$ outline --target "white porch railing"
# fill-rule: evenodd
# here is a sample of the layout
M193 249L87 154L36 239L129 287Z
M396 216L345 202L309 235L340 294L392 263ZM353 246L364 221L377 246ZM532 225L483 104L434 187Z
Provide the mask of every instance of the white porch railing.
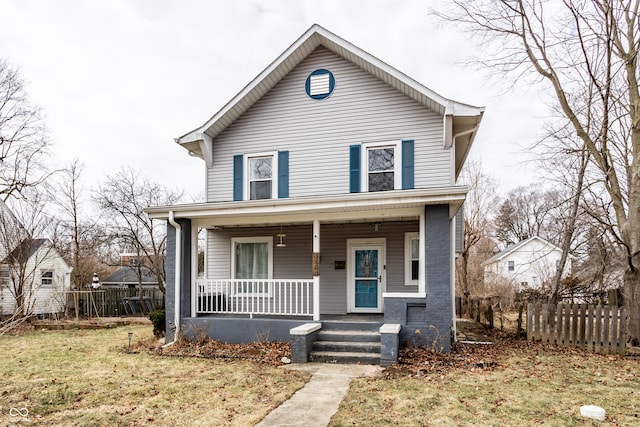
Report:
M251 316L255 314L270 315L314 316L313 294L313 279L276 279L266 280L224 279L197 279L196 314L247 314Z

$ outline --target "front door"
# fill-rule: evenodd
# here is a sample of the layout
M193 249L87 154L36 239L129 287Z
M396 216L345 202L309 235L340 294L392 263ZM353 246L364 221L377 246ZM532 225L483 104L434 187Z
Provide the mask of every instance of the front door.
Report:
M385 266L385 244L384 239L357 239L359 240L348 240L349 262L349 267L348 271L349 277L348 287L349 299L349 311L356 313L378 313L382 312L382 294L384 290Z

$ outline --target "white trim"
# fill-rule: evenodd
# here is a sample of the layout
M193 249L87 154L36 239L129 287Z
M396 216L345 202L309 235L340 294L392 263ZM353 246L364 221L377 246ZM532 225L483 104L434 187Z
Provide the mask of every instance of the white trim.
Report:
M198 274L198 231L199 227L192 225L191 230L191 278L197 278ZM196 280L192 279L191 282L191 303L190 305L191 317L196 317L197 313L197 291ZM206 263L206 253L205 255L205 265Z
M394 148L394 190L402 190L402 140L392 140L390 141L371 142L361 143L361 191L365 192L369 192L368 183L368 176L369 172L368 167L368 149Z
M420 240L420 232L404 232L404 264L405 268L404 283L405 286L419 286L420 276L418 276L418 279L411 279L412 275L412 251L411 242L414 240L418 240L418 247L419 251L418 256L418 274L420 275Z
M426 227L424 209L423 209L419 217L419 231L420 235L419 252L420 250L419 259L419 272L418 293L426 296L426 270L425 272L426 264Z
M451 332L455 342L457 341L456 332L456 327L455 296L455 227L455 220L450 220L450 252L449 250L450 258L450 288L452 317L451 320Z
M382 313L384 310L383 301L383 295L386 290L386 238L359 238L357 239L347 239L347 294L348 312L353 313ZM378 285L378 298L377 307L373 308L355 308L355 287L354 254L356 249L369 247L379 249L378 271L380 279Z
M269 280L273 279L273 236L251 236L247 237L231 237L231 260L230 265L231 267L230 276L232 279L236 279L235 268L236 259L235 254L236 253L235 248L236 243L268 243L268 271L267 275Z
M392 292L384 292L383 294L383 298L425 298L425 294L415 293L414 293Z
M337 220L387 219L402 216L418 216L423 213L425 205L440 204L449 204L455 208L450 209L452 215L462 203L468 190L464 185L443 188L342 194L326 196L290 198L278 199L276 203L272 200L259 200L236 202L215 202L157 207L149 207L145 209L151 219L166 219L169 211L173 211L176 218L200 219L208 226L271 224L278 224L284 221L307 223L315 219L323 221L330 219Z
M271 189L271 199L267 200L278 199L278 176L279 172L278 167L278 151L270 151L268 152L264 152L244 154L243 157L243 200L250 200L250 179L249 160L253 158L266 158L271 157L272 161L272 175L271 180L272 184Z

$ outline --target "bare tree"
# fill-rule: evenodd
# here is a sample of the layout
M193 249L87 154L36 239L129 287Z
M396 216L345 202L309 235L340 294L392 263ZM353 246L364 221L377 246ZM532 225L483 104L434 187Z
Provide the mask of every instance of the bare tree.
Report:
M108 176L105 181L98 189L93 196L98 205L104 210L109 219L109 227L114 237L138 254L138 259L144 259L150 263L152 271L157 278L160 289L164 294L165 290L164 262L166 245L166 225L162 222L149 218L143 209L149 206L168 205L176 203L183 197L183 191L173 190L152 182L147 178L130 168L125 168L112 176ZM141 276L138 283L141 290Z
M494 179L483 173L480 162L474 161L466 163L460 178L461 182L470 188L463 206L464 210L464 246L459 258L456 276L459 280L459 290L462 297L463 307L467 307L471 288L471 281L477 285L482 282L482 270L479 263L485 259L475 263L470 261L474 254L476 246L484 239L488 238L491 230L492 212L497 198L496 193L497 184ZM469 271L475 268L475 271Z
M38 299L38 290L41 286L40 273L41 266L53 249L51 242L47 239L35 237L45 235L50 225L51 220L45 213L44 209L47 203L39 195L29 191L29 196L14 202L10 210L4 202L0 211L0 242L1 252L5 254L0 265L2 273L2 287L9 292L11 299L15 304L11 309L16 320L33 315L33 311ZM51 277L52 282L56 279Z
M97 253L108 240L106 233L99 223L98 215L87 214L86 195L81 180L83 166L79 160L75 159L65 168L61 170L53 177L56 181L48 187L52 193L52 199L58 208L56 233L57 237L55 241L58 248L71 262L73 269L71 280L72 287L78 289L91 283L93 273L105 274L107 266L98 260L101 255Z
M24 84L17 71L4 60L0 59L0 200L7 201L10 196L23 197L25 189L32 188L42 183L49 175L44 164L49 143L46 134L46 130L39 110L29 103Z
M590 153L591 161L600 173L600 181L610 199L615 222L611 225L617 240L624 249L626 265L624 277L624 300L628 310L628 330L632 344L640 344L640 89L638 83L638 54L640 50L640 0L607 0L546 2L541 0L452 0L454 7L451 12L439 14L443 19L460 24L482 40L484 57L478 62L491 69L500 78L509 77L534 84L544 83L551 91L559 109L571 124L586 150Z

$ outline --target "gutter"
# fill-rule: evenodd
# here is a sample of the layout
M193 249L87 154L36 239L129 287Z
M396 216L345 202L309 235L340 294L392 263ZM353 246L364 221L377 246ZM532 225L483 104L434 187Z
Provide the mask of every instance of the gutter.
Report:
M180 329L180 293L181 289L180 282L181 260L181 236L182 230L180 225L175 221L173 209L169 213L168 221L176 230L176 240L174 278L174 295L175 299L174 304L174 323L175 329L173 342L175 342Z

